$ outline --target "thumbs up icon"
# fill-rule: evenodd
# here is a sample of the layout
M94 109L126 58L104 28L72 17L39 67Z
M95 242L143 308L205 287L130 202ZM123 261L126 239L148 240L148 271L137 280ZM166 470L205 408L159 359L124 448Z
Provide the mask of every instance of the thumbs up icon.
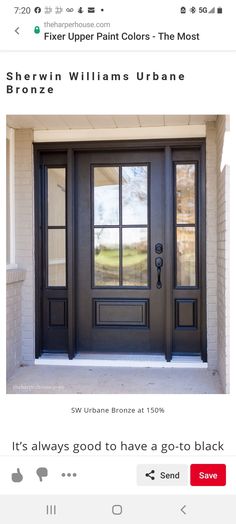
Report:
M21 473L19 468L17 468L17 472L12 474L12 476L11 477L13 482L18 483L22 481L23 479L23 475Z

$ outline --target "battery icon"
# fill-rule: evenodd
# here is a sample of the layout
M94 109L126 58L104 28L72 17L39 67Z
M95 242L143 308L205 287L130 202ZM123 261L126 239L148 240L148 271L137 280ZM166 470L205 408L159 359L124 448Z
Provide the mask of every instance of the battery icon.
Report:
M217 12L218 14L222 14L223 12L223 10L220 6L218 9L217 7Z

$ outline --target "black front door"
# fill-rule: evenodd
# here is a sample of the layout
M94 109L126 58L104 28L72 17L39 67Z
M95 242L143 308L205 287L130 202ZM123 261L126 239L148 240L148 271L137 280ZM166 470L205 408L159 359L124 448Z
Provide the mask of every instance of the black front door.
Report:
M109 152L78 154L76 163L78 220L76 236L78 257L77 288L77 309L78 315L77 334L79 351L91 352L121 352L164 353L165 299L162 281L165 277L164 246L164 152L113 152Z
M116 142L71 144L40 144L35 146L35 235L36 287L36 358L43 353L66 353L72 359L77 352L100 353L123 353L164 354L169 361L173 355L200 355L206 361L206 310L205 303L206 287L205 264L205 175L204 140Z

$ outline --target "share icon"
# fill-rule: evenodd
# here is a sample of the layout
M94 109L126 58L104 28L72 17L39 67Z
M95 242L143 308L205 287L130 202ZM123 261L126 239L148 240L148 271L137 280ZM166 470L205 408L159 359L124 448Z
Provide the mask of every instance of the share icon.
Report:
M151 480L155 480L155 470L151 470L151 471L146 473L145 476L151 479Z

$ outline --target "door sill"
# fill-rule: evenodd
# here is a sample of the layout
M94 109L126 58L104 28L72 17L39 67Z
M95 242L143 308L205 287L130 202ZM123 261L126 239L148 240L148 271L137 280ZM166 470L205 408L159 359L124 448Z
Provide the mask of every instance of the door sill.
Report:
M202 361L200 356L174 356L171 362L166 362L164 355L152 355L128 354L124 355L118 354L96 354L96 356L91 353L84 353L82 354L77 354L73 360L69 360L67 356L63 354L55 354L51 355L47 354L41 356L39 359L35 360L35 365L59 366L82 367L86 367L90 366L95 367L111 367L140 368L150 367L151 368L183 368L200 369L207 368L208 364Z

